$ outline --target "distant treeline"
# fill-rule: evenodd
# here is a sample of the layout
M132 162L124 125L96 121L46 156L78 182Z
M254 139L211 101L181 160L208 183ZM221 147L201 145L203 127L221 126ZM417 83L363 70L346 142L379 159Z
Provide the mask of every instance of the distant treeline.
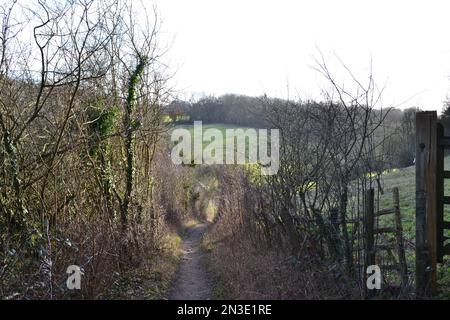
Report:
M252 97L241 95L228 94L219 97L211 96L205 97L195 102L189 102L177 100L167 106L167 114L174 120L180 122L190 121L189 122L202 120L205 123L225 123L258 128L262 128L268 125L264 114L262 97Z

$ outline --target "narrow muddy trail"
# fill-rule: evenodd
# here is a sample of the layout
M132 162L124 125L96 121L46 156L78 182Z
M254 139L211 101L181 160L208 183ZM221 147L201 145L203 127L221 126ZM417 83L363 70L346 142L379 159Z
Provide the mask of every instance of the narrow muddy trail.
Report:
M180 266L169 294L169 300L210 300L212 297L213 280L210 274L206 269L204 263L205 255L200 248L202 237L206 230L208 225L202 223L189 228L183 239L182 249L183 255Z

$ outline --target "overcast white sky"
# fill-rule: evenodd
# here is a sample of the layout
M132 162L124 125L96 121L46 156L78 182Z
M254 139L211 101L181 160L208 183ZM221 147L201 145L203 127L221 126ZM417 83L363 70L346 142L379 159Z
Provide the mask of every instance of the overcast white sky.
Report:
M428 110L441 110L443 101L450 92L450 1L363 0L312 0L308 1L282 0L155 0L156 5L164 21L163 28L168 36L172 36L174 40L169 56L172 66L179 67L175 78L178 89L189 97L191 93L219 94L228 93L239 93L251 95L266 94L287 97L288 83L291 96L297 93L303 98L318 98L324 83L318 73L311 68L320 48L333 68L336 61L333 57L334 52L357 74L366 75L372 58L374 75L379 86L387 85L384 97L384 106L398 105L406 101L401 107L418 106ZM340 70L335 69L336 78L348 81Z

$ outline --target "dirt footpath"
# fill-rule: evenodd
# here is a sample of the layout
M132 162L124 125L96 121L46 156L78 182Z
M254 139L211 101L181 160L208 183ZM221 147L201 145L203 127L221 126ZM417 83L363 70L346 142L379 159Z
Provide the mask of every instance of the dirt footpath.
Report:
M202 236L207 228L207 224L199 224L189 228L183 240L182 248L183 254L182 261L169 294L169 300L209 300L212 296L212 290L213 284L211 276L207 271L204 265L203 261L205 257L200 248Z

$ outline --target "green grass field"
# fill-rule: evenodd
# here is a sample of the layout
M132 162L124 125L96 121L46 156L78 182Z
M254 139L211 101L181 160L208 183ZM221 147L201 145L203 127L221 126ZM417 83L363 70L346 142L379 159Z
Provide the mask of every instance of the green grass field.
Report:
M224 150L226 146L226 130L229 129L244 129L242 130L252 129L252 128L234 125L229 124L217 123L212 124L203 124L202 127L203 132L209 129L218 129L222 133ZM190 133L193 140L194 134L194 125L177 125L172 129L187 129ZM249 142L247 138L245 146L245 159L248 160L249 146ZM203 141L203 150L212 142ZM236 154L238 152L236 144L233 152ZM225 156L225 150L224 152L224 158Z

